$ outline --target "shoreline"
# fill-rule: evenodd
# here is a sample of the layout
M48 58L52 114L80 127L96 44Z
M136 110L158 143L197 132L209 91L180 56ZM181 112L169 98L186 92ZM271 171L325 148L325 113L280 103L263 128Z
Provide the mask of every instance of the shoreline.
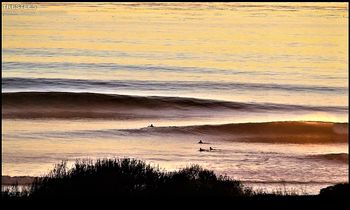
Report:
M17 183L19 185L28 185L32 184L32 183L36 177L32 176L14 176L2 175L2 185L12 185Z

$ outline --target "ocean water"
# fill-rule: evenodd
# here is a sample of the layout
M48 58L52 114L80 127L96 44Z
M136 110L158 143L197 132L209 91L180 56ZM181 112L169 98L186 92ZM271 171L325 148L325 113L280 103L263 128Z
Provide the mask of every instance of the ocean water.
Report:
M129 157L140 158L167 170L174 170L192 164L199 164L218 173L239 179L252 186L272 190L288 187L307 193L317 193L321 187L348 180L348 4L344 3L120 3L34 3L28 8L12 9L3 2L2 69L3 110L2 119L2 170L4 175L17 176L36 176L44 174L56 163L62 160L73 161L78 158ZM316 121L329 122L326 133L317 134L307 124L289 125L287 131L276 125L276 136L259 138L269 121ZM226 124L250 123L261 123L248 133L230 132L220 128ZM196 144L201 138L218 150L211 152L198 152L199 147L209 146ZM297 125L307 129L304 137L290 131L298 130ZM200 125L218 125L220 129L208 128L201 128ZM155 125L155 131L146 127L151 123ZM325 129L322 123L316 123L319 129Z

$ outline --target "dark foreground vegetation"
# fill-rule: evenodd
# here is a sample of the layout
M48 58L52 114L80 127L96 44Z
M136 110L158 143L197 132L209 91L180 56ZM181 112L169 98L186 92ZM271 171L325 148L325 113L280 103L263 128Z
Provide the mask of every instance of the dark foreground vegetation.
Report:
M223 176L218 176L212 171L204 169L197 165L195 165L173 172L167 172L151 166L142 161L131 159L102 159L94 162L89 160L81 161L77 161L71 169L68 169L65 162L56 165L54 169L47 175L43 177L35 179L31 186L23 190L7 190L2 192L2 198L9 200L34 200L40 198L80 198L92 197L113 198L116 200L126 198L143 198L206 197L221 197L236 199L274 199L278 198L289 199L293 198L304 199L336 198L339 199L349 196L349 184L341 184L326 188L321 190L320 194L315 196L300 196L292 193L288 194L283 193L271 194L260 192L255 192L245 186L239 181Z

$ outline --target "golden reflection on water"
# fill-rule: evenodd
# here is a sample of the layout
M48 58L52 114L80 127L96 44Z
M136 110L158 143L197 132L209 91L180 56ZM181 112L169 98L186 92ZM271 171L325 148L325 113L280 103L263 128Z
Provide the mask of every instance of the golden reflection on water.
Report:
M293 72L306 67L318 72L332 72L336 74L347 74L338 70L347 68L348 34L347 3L320 3L301 5L296 3L260 4L256 8L256 3L239 4L235 3L227 4L215 3L210 5L206 3L191 5L173 3L156 5L148 4L140 4L136 6L131 4L99 4L97 8L89 4L39 4L34 14L5 15L3 22L3 48L61 48L66 49L113 50L128 53L157 53L174 56L181 53L187 53L195 56L188 59L160 58L157 56L144 58L140 57L117 57L73 56L44 57L9 55L1 55L5 61L40 62L107 63L130 64L158 64L166 66L190 66L225 69L229 71L233 68L257 71L266 71L269 67L281 71L291 71L287 67L294 67ZM332 58L333 61L322 62L322 58ZM319 63L309 60L319 57ZM4 73L7 77L15 75ZM335 81L333 85L340 85ZM290 83L297 82L285 80Z

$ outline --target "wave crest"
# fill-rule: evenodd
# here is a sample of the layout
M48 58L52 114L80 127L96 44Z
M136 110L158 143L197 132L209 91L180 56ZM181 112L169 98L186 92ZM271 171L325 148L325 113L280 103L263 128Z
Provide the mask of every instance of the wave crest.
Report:
M348 165L348 161L349 155L346 153L332 153L328 154L321 154L308 156L315 159L331 161L336 162L343 163L347 163Z

